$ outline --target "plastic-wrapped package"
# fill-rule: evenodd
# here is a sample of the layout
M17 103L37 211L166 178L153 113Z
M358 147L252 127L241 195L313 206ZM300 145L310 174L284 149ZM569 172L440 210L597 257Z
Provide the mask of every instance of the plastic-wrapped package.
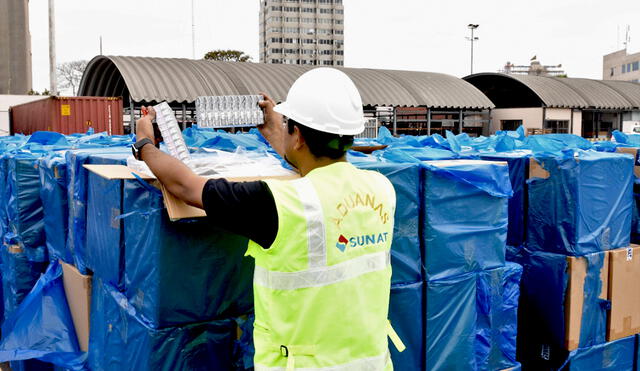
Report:
M155 106L154 107L156 111L156 121L164 142L170 154L176 158L183 162L187 161L190 157L189 151L186 145L173 111L166 101Z
M69 217L67 241L67 248L72 255L74 264L84 275L87 271L86 260L87 196L87 183L89 171L82 166L85 164L124 164L128 156L131 156L131 151L129 147L116 147L114 148L88 149L68 151L65 155L67 166L67 172L69 180L68 187Z
M602 279L607 279L607 256L605 252L594 253L580 257L570 258L580 263L570 268L568 258L564 255L535 251L525 253L523 261L524 269L521 284L521 293L518 329L518 360L540 367L558 368L567 357L567 347L574 343L579 347L587 347L606 342L607 312L607 302L601 298L602 289L607 285ZM573 274L578 284L584 284L583 291L578 291L578 286L571 291L569 289Z
M476 279L477 273L470 273L459 276L433 281L426 283L426 370L441 370L464 371L476 369L474 346L476 334L477 309L476 302Z
M70 370L84 370L86 355L80 351L76 336L75 330L67 303L62 280L62 269L58 261L53 261L15 312L7 318L2 327L3 336L0 345L0 362L29 360L34 359L52 363ZM27 368L34 369L26 364Z
M17 308L34 286L41 274L45 272L48 262L37 262L31 261L27 255L18 247L0 246L3 267L2 278L2 283L4 306L4 318L8 318ZM40 248L44 250L44 246ZM44 251L40 254L44 255Z
M512 192L506 164L475 160L444 161L424 162L424 217L423 240L425 252L423 257L427 280L441 279L469 272L504 266L507 229L507 201Z
M513 196L508 201L508 227L506 243L511 246L521 246L526 240L526 228L525 224L526 208L526 199L527 195L526 188L526 181L528 177L529 159L531 155L529 151L514 151L512 152L507 152L481 155L480 158L484 160L497 161L503 161L507 162L509 169L509 176L513 192Z
M160 329L153 329L146 326L124 296L113 287L96 278L92 291L92 307L90 333L89 364L93 371L110 370L203 370L207 369L218 370L231 370L233 349L236 332L236 323L231 319L197 323Z
M477 308L478 314L475 347L476 364L477 370L498 370L507 369L517 364L516 359L517 320L519 293L519 285L522 272L522 266L508 262L505 267L479 272L477 284Z
M587 370L610 371L632 371L636 370L636 364L637 335L606 343L584 348L580 348L571 352L565 364L559 369L562 371L580 371Z
M590 151L580 151L575 154L571 151L561 156L536 157L536 161L543 166L542 177L533 176L528 182L527 243L529 249L577 256L595 252L629 246L632 209L633 160L631 156L621 154Z
M163 208L162 196L158 192L149 191L148 186L137 180L127 180L124 185L123 205L125 281L126 295L141 317L147 320L152 328L163 327L218 318L227 318L249 313L253 307L252 279L254 266L254 260L244 256L248 242L246 238L225 232L216 228L205 217L171 222Z
M250 151L258 150L267 150L269 147L268 143L259 133L243 133L234 134L223 131L215 131L212 129L202 129L194 125L188 128L183 131L183 136L187 146L192 149L213 148L220 150L233 152L240 148Z
M68 216L69 210L67 188L68 178L67 180L66 162L63 154L59 153L54 153L39 160L40 184L41 182L40 196L43 207L45 238L47 250L50 259L61 259L65 262L69 263L73 263L72 257L69 251L66 247L68 228Z
M393 285L391 288L389 310L389 319L394 329L406 347L400 354L390 340L389 342L389 348L394 369L399 370L423 370L425 358L424 320L423 315L425 306L423 288L424 282L417 282L417 283L402 285Z
M405 284L423 281L421 245L419 234L421 202L420 194L421 190L421 165L409 163L403 164L365 161L353 161L352 163L359 168L367 170L375 170L386 176L393 185L396 193L396 210L391 253L392 275L391 284Z
M264 118L263 113L258 103L264 99L261 95L236 95L232 96L201 96L197 97L195 102L198 124L202 127L218 128L258 126L264 123Z

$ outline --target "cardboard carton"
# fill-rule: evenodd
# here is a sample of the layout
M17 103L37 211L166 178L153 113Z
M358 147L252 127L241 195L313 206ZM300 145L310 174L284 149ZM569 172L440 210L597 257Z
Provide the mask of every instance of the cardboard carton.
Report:
M579 257L567 257L568 281L565 297L565 348L570 351L579 348L585 294L585 290L584 286L587 275L588 265L586 259ZM608 297L609 265L608 252L603 252L604 256L602 269L600 270L601 290L598 297L606 301Z
M608 319L607 334L607 341L611 341L623 338L635 334L640 333L640 287L638 284L640 281L640 245L632 245L629 247L610 251L610 268L609 291L609 299L611 303L611 308Z
M640 178L640 167L639 156L639 152L640 148L632 147L616 147L616 152L628 154L632 155L634 159L634 174L636 178Z
M63 271L63 281L65 293L71 314L80 348L84 352L88 351L89 343L89 330L90 310L91 296L92 276L88 275L82 275L75 267L60 260Z

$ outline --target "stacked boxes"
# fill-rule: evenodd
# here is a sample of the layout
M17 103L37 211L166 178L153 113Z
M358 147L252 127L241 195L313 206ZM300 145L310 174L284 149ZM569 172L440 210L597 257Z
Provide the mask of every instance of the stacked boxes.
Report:
M524 273L522 280L518 343L518 358L524 365L538 369L559 369L565 367L576 367L582 354L589 353L588 349L609 349L603 345L608 341L634 334L633 323L617 324L617 328L627 328L614 338L606 335L611 326L611 313L624 312L618 299L612 300L610 289L615 286L620 294L620 285L612 282L612 259L619 260L628 251L632 209L633 160L629 157L613 153L578 151L531 159L528 184L527 247L523 256ZM621 273L617 263L615 273Z

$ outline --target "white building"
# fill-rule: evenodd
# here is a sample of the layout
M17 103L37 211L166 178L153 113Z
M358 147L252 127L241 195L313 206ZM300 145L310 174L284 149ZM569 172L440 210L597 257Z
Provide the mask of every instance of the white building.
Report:
M342 0L261 0L259 36L260 63L334 66L344 66L344 11Z

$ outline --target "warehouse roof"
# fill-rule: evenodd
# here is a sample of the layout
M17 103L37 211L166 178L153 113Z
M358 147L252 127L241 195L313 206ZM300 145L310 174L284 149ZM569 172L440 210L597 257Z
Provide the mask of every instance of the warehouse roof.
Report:
M100 96L122 96L135 102L148 102L193 103L197 96L216 95L254 94L263 91L269 94L277 101L283 101L292 83L304 72L314 67L309 66L230 62L168 58L128 57L116 56L97 56L89 62L80 84L79 95ZM350 68L338 68L350 76L360 91L364 105L393 106L425 106L434 108L473 109L485 109L494 107L490 100L471 84L454 76L438 73Z
M511 75L499 73L481 73L464 77L464 79L480 89L499 107L514 106L523 106L513 100L527 99L529 105L531 101L523 91L521 95L517 94L515 90L524 88L536 96L540 104L549 107L580 108L611 109L640 109L640 84L621 81L584 79L580 78L564 78L523 75Z

